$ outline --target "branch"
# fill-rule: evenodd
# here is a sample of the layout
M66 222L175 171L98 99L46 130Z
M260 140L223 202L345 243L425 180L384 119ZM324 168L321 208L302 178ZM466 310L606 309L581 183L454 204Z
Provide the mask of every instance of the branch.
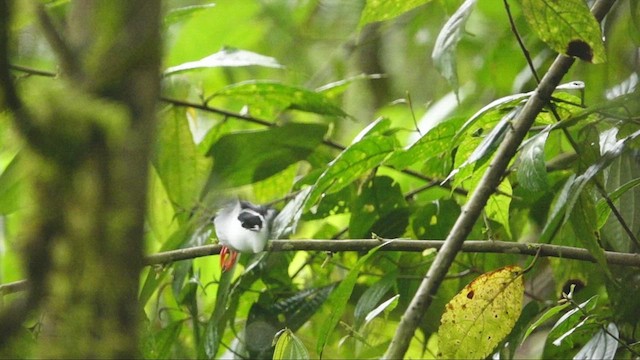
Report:
M475 191L465 206L427 273L406 311L403 315L393 338L384 356L387 359L398 359L403 358L418 326L458 252L462 249L464 241L471 231L474 224L480 215L489 198L498 186L507 167L537 116L548 103L553 92L574 62L573 58L559 55L543 78L532 96L518 115L482 178ZM602 20L616 0L598 0L592 9L593 13L598 20Z
M176 106L189 107L205 111L219 114L228 117L244 120L252 123L270 127L275 125L274 123L266 120L221 109L216 108L203 104L199 104L171 98L167 97L161 96L159 100ZM409 169L398 170L406 174L424 181L435 184L446 189L450 189L457 194L465 196L469 193L465 189L459 188L453 188L452 190L450 184L442 184L442 180L435 179ZM342 151L346 149L344 146L328 139L324 139L323 144L337 150Z
M513 254L544 257L550 257L586 261L596 263L595 259L586 249L559 245L483 240L468 240L463 243L461 251L469 253L490 253ZM356 251L363 252L368 251L379 245L382 241L369 239L335 240L326 240L307 239L303 240L273 240L269 241L265 250L269 252L310 251L328 251L335 252ZM145 258L144 262L145 266L164 265L179 261L220 254L221 244L200 246L168 251L150 255ZM378 251L395 251L420 252L431 248L440 250L446 242L442 240L415 240L397 239L391 241ZM609 264L636 267L640 267L640 253L624 253L605 251L605 258ZM0 285L0 296L26 290L27 284L26 279Z

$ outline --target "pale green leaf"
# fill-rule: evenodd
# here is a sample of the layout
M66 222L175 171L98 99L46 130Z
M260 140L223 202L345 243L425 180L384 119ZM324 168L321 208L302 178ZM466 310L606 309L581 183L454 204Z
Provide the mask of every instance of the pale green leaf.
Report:
M367 0L365 7L361 15L359 26L360 27L373 22L389 20L430 1L431 0Z
M548 186L547 174L545 161L544 148L549 132L542 132L528 140L522 149L518 158L517 177L519 184L530 191L535 192L547 190Z

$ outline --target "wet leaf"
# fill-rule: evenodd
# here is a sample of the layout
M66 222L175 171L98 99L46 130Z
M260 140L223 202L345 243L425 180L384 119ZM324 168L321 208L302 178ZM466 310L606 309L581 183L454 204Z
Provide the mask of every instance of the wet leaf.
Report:
M438 331L439 347L438 358L452 358L483 359L490 355L496 347L511 331L521 313L524 293L524 283L522 275L522 269L518 266L508 266L482 275L470 283L447 304L441 319L441 325Z

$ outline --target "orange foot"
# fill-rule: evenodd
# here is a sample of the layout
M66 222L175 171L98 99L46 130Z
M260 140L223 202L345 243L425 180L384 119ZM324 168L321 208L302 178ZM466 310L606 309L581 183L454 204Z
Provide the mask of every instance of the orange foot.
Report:
M237 260L238 252L231 249L226 246L222 246L220 253L220 262L221 268L223 272L229 271L235 264Z

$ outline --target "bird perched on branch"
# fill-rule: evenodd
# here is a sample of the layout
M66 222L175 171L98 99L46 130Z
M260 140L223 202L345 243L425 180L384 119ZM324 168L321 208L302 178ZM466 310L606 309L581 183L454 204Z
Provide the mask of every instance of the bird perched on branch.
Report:
M266 206L255 205L249 202L236 200L222 208L217 214L214 220L215 230L219 241L223 246L220 253L220 262L222 270L226 271L230 270L237 261L238 252L257 253L263 251L267 241L271 234L272 223L277 213L276 210Z

